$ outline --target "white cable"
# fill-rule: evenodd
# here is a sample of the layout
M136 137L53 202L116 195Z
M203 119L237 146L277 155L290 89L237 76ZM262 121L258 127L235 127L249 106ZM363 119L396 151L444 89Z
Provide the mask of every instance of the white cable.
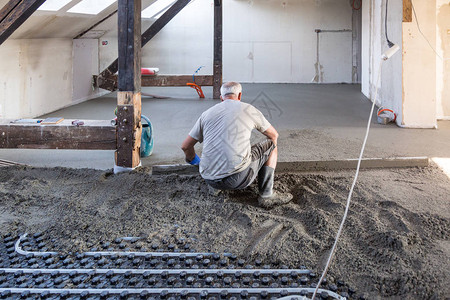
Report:
M355 176L350 190L348 195L347 202L344 214L332 248L326 265L318 283L313 295L311 299L314 300L316 295L323 280L327 273L329 267L334 256L338 241L342 231L347 216L351 201L352 194L358 178L361 163L366 144L368 137L370 129L371 122L374 110L378 92L378 86L380 81L381 75L383 59L380 62L378 77L377 82L375 88L375 94L369 117L365 136L361 150L357 165Z
M411 3L415 19L417 26L418 29L420 33L426 41L430 47L434 52L439 59L445 61L446 61L450 60L450 58L444 58L440 55L439 55L435 49L424 34L421 29L419 24L417 16L414 5L412 0L411 1Z

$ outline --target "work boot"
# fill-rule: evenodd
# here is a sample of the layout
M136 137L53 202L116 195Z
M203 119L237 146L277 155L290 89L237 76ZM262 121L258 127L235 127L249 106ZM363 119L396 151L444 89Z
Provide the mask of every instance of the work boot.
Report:
M270 208L277 205L281 205L289 203L293 198L292 194L288 193L278 193L273 191L274 177L274 168L267 166L263 166L258 173L258 186L259 192L258 203L261 207L266 208Z

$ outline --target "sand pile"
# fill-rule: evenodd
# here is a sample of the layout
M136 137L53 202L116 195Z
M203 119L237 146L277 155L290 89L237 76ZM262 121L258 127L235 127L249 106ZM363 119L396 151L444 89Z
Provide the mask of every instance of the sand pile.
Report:
M292 268L306 267L320 273L323 267L341 219L353 172L340 172L313 174L281 174L276 177L276 189L294 193L294 201L287 205L267 210L257 206L255 185L241 192L224 193L214 196L209 194L207 186L199 176L150 176L143 170L134 173L114 175L89 169L79 170L60 168L53 169L22 167L1 168L0 177L0 234L45 231L56 239L62 251L83 251L123 236L142 237L144 247L150 248L151 243L168 237L187 240L196 251L230 252L251 262L258 259L275 267L285 265ZM416 169L400 169L363 171L354 193L354 199L335 260L329 273L329 279L343 280L369 299L444 299L449 296L450 268L450 190L449 179L435 167Z

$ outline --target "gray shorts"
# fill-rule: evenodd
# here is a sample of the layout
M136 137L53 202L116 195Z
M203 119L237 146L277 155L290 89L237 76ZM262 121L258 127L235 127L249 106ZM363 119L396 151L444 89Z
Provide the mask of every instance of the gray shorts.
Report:
M243 189L249 186L256 178L259 171L264 165L267 161L275 146L272 140L268 139L264 141L256 144L251 147L251 158L252 160L249 166L245 170L235 174L226 177L221 179L211 180L205 180L209 185L216 189L225 190L230 190Z

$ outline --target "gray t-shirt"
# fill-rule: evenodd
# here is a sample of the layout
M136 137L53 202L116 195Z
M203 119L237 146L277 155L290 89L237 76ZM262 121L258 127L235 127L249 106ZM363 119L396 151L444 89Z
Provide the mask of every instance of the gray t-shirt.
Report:
M212 107L203 113L197 121L189 134L193 138L204 144L200 165L200 173L204 179L213 180L220 179L245 170L251 162L251 148L250 139L252 130L256 129L261 132L266 131L271 125L260 111L251 105L240 101L228 99Z

